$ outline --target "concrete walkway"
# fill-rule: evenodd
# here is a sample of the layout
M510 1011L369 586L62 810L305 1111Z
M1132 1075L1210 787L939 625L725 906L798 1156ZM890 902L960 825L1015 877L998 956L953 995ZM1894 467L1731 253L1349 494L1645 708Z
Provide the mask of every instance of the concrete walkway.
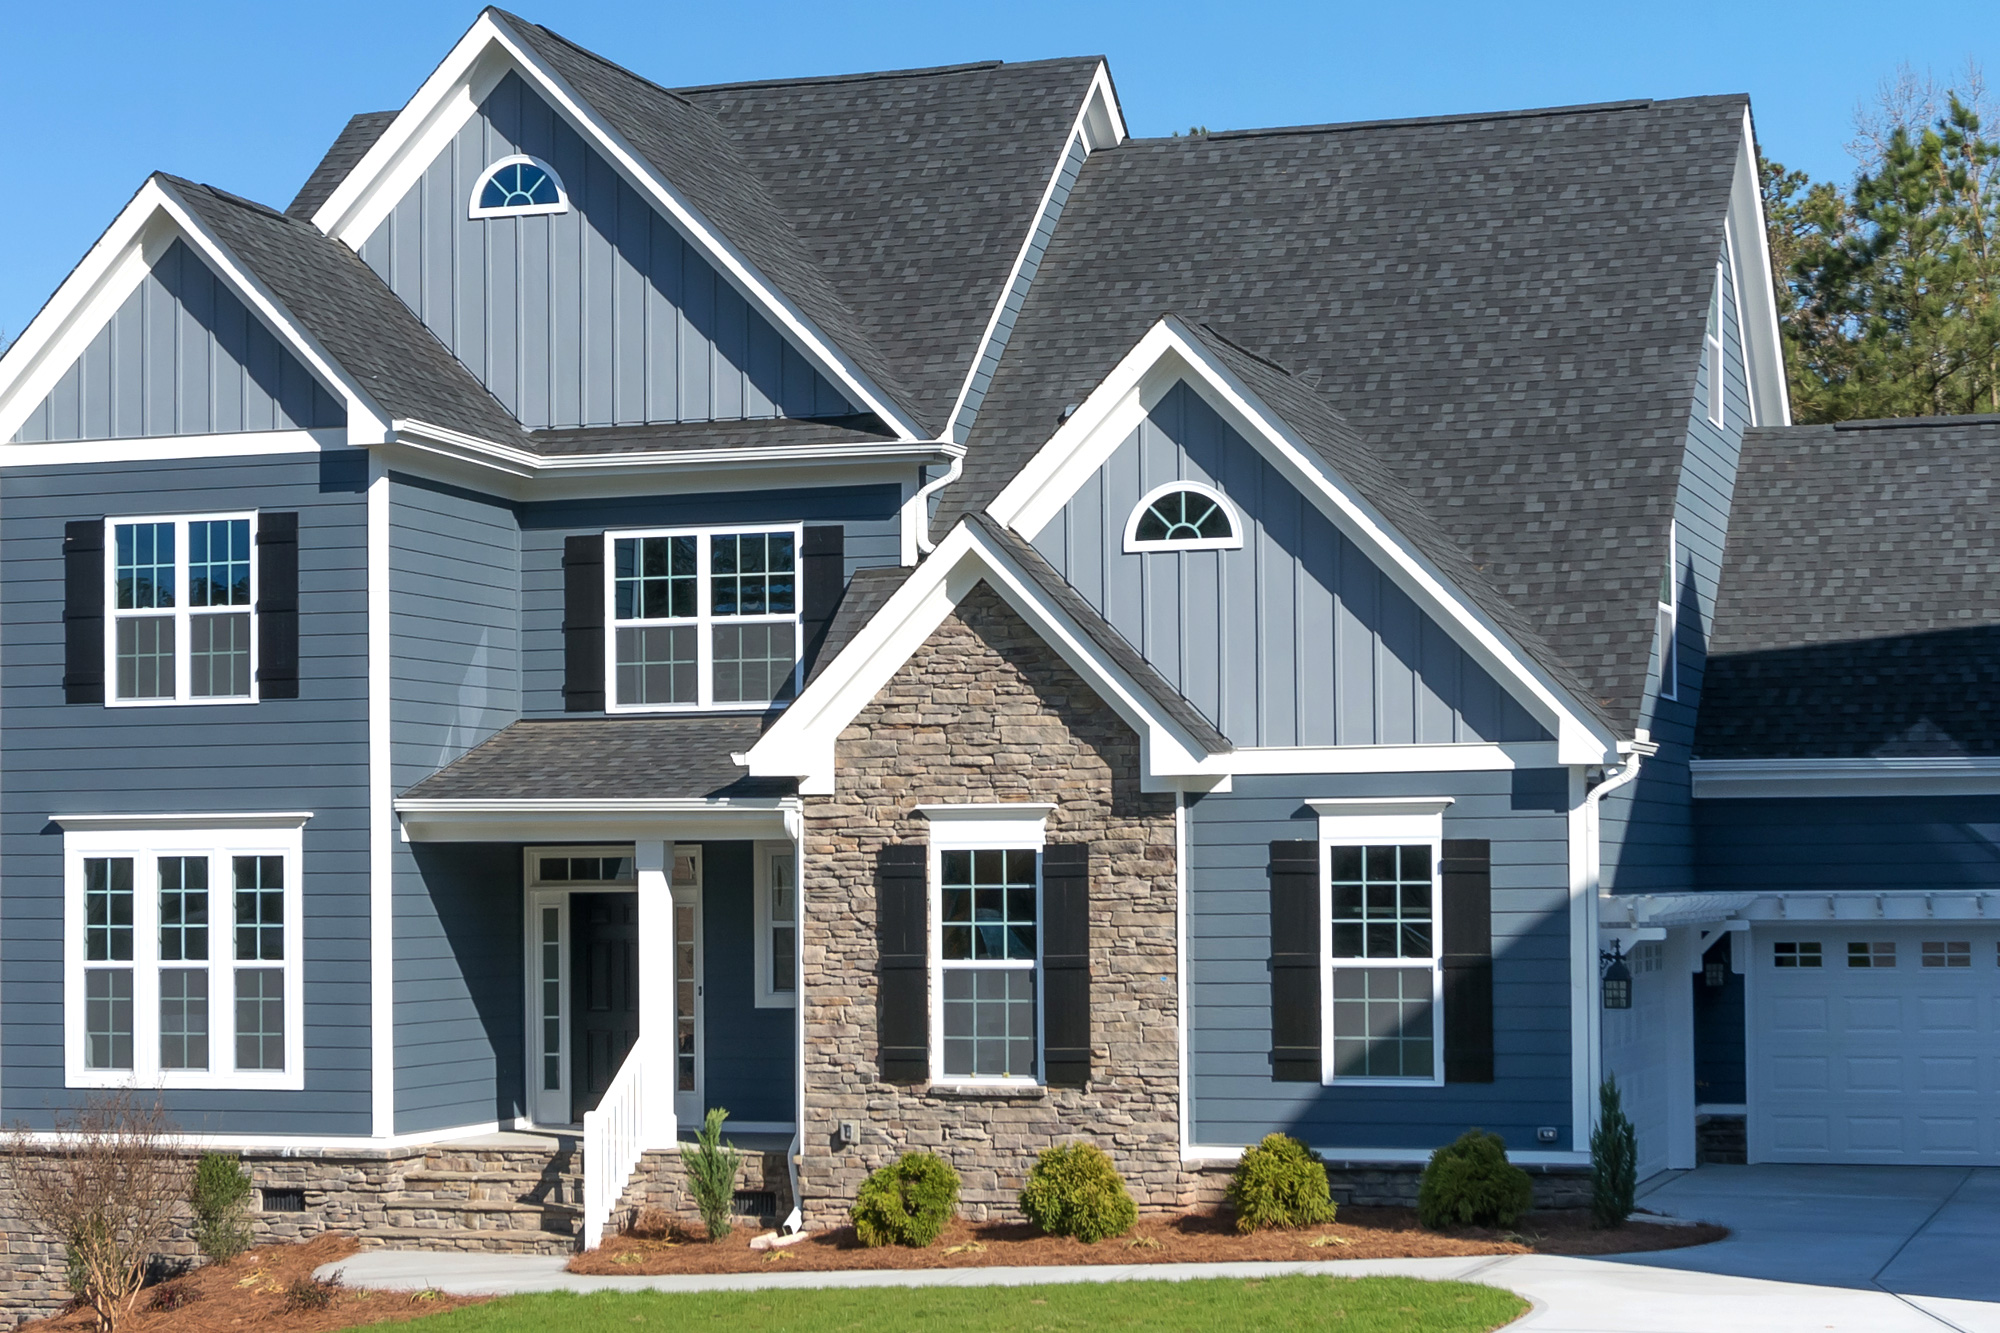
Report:
M647 1277L586 1277L563 1272L563 1258L372 1250L335 1264L351 1285L399 1289L434 1287L469 1295L539 1291L704 1291L832 1287L1026 1285L1092 1281L1244 1278L1289 1273L1359 1276L1390 1274L1483 1282L1516 1291L1536 1305L1513 1329L1555 1333L1748 1333L1770 1330L1852 1330L1856 1333L2000 1333L2000 1169L1761 1167L1710 1167L1650 1183L1641 1206L1671 1216L1721 1222L1736 1232L1725 1242L1688 1250L1599 1259L1536 1255L1402 1260L1001 1268Z

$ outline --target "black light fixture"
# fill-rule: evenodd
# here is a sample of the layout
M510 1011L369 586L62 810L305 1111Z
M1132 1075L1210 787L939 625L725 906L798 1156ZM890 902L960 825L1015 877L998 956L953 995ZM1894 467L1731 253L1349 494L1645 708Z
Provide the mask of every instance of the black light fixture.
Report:
M1632 1006L1632 974L1622 955L1619 942L1614 939L1610 953L1600 953L1600 961L1605 965L1602 974L1602 1006L1608 1010L1629 1010Z

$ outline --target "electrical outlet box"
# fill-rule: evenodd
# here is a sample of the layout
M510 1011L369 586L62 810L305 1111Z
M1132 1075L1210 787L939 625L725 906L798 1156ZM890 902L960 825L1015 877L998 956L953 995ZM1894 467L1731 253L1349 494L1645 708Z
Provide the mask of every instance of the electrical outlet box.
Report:
M859 1144L860 1133L859 1122L855 1120L844 1120L839 1123L838 1141L840 1146L851 1148Z

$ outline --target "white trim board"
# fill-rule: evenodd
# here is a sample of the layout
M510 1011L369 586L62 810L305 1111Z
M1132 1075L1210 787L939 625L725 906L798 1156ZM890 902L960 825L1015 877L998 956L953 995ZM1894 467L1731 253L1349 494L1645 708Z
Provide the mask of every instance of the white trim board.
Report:
M228 458L273 457L335 451L349 447L344 427L161 436L122 437L87 441L12 442L0 449L0 469L156 462L171 463Z
M905 439L922 439L927 434L782 292L750 264L745 256L591 106L533 51L495 10L484 11L313 216L313 225L357 252L435 157L477 111L480 103L509 71L517 73L644 198L714 265L729 283L793 342L813 367L839 386L863 410L875 413Z
M1175 384L1187 383L1376 564L1479 665L1503 684L1542 725L1555 735L1562 764L1595 764L1615 761L1617 737L1598 722L1451 581L1204 346L1176 316L1168 315L1155 324L989 505L990 516L1032 542Z
M1725 222L1725 242L1735 269L1740 335L1745 362L1753 426L1792 425L1788 385L1784 367L1779 320L1758 169L1759 158L1752 116L1747 104L1742 115L1742 146L1736 163ZM1742 295L1747 289L1757 295L1753 305L1745 308Z
M2000 795L2000 759L1940 757L1880 758L1693 760L1689 764L1692 795L1698 799L1753 799L1757 798Z
M463 800L408 798L393 802L404 842L483 842L487 841L634 842L644 839L695 842L707 839L790 839L795 836L800 813L797 798L752 798L730 801L691 799L577 800Z

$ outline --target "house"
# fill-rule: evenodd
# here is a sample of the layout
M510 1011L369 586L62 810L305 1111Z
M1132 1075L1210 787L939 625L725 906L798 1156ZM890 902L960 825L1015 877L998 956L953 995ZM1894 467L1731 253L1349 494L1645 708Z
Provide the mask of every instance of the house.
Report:
M1992 730L1942 666L1890 702L1848 632L1975 656L1990 615L1986 555L1950 545L1985 497L1938 478L1998 442L1994 427L1790 428L1747 99L1730 96L1134 140L1096 57L666 90L510 13L487 9L400 111L355 116L284 211L165 174L148 178L0 365L0 1111L39 1128L95 1088L156 1088L189 1136L248 1154L272 1235L342 1226L390 1242L564 1249L677 1186L679 1141L715 1106L753 1152L740 1205L808 1227L839 1220L866 1172L913 1145L953 1159L974 1214L1008 1209L1035 1150L1080 1135L1107 1147L1148 1209L1210 1201L1242 1146L1283 1130L1324 1152L1344 1198L1405 1199L1428 1152L1474 1124L1502 1133L1546 1201L1577 1197L1601 1078L1623 1079L1648 1168L1695 1163L1697 1116L1747 1115L1750 1152L1767 1159L1992 1160L1988 1120L1963 1141L1854 1138L1879 1103L1928 1134L1926 1073L1910 1073L1816 1149L1795 1106L1812 1059L1784 984L1805 978L1928 1005L1922 984L2000 981L1985 934ZM1881 588L1871 516L1895 496L1908 592ZM1837 970L1847 948L1914 932L1897 973ZM1602 1007L1607 951L1633 975L1631 1010ZM1954 921L1929 972L1932 917Z

